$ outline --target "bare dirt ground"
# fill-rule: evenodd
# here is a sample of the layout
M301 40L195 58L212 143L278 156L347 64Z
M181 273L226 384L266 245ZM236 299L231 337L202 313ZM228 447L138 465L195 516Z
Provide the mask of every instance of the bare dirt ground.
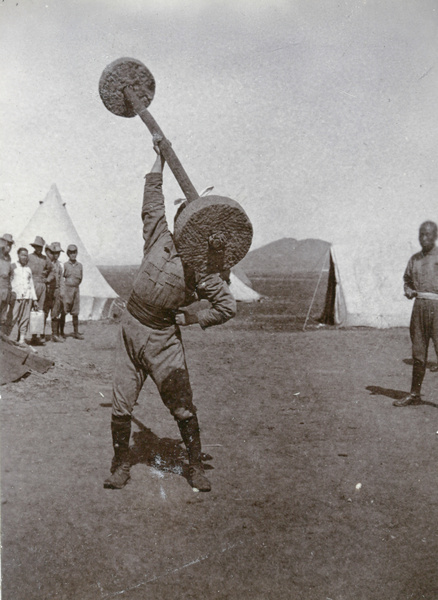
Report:
M105 490L102 482L108 474L112 454L110 430L112 357L118 326L115 322L82 324L85 341L68 338L64 344L49 343L38 352L55 360L56 366L44 375L36 374L0 388L2 399L2 592L4 600L103 600L109 598L168 600L192 599L311 600L436 600L438 596L438 494L437 490L438 373L426 372L423 405L394 409L392 401L410 388L410 344L407 330L355 330L317 329L314 320L308 332L301 331L308 303L287 312L281 292L275 300L242 308L234 322L203 332L194 325L183 332L191 378L213 490L206 494L193 492L184 477L184 455L176 425L163 405L152 383L147 381L134 414L131 482L122 490ZM322 300L320 295L314 311L317 315Z

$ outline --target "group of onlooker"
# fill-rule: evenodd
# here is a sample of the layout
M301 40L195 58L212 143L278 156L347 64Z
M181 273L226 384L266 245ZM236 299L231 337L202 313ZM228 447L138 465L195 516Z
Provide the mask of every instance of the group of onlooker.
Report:
M68 246L66 252L69 259L64 265L58 260L63 249L58 241L48 245L41 236L36 236L34 242L29 245L35 250L30 254L24 246L17 249L17 262L12 263L10 254L14 241L12 235L7 233L0 237L0 327L1 333L20 345L27 345L27 340L34 345L46 345L45 322L50 314L52 334L50 339L54 342L63 342L66 337L64 331L66 314L71 314L73 325L73 338L84 339L79 330L80 286L83 275L83 268L81 263L77 261L78 247L73 244ZM43 332L28 337L29 326L32 310L39 311L43 318Z

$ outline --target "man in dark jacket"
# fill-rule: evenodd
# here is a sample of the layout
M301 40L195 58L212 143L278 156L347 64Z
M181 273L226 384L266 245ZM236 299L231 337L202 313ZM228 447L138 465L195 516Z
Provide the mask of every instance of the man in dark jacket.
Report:
M46 297L47 286L54 278L53 267L49 258L42 252L45 245L44 239L40 236L36 236L34 243L29 244L34 248L34 252L28 256L28 265L31 270L35 291L37 296L38 310L43 311ZM39 345L46 345L43 337L36 335L32 335L31 343Z
M64 340L59 334L59 323L62 310L61 289L61 282L63 274L63 266L59 260L60 254L63 251L59 242L54 242L45 249L47 257L52 261L54 277L52 281L47 284L44 308L45 318L51 315L51 323L52 335L51 340L54 342L63 342Z
M131 414L146 378L149 374L156 385L163 401L176 421L188 453L189 463L189 484L201 491L208 491L212 488L205 474L201 459L200 431L190 384L180 330L180 326L198 323L203 329L223 323L236 315L236 303L227 286L219 274L211 274L201 278L182 262L167 224L162 191L162 176L164 161L159 149L159 140L154 139L154 148L158 155L150 173L146 175L142 210L144 254L121 325L116 353L113 387L112 416L111 426L114 451L114 456L111 469L112 475L103 483L106 488L122 488L130 478L129 441L131 429ZM209 299L210 307L199 311L196 315L180 310L197 299ZM180 208L176 218L182 213Z
M12 265L11 266L10 250L13 243L12 235L8 234L4 234L0 239L0 332L6 334L8 333L8 322L11 310L11 305L13 305L11 287Z

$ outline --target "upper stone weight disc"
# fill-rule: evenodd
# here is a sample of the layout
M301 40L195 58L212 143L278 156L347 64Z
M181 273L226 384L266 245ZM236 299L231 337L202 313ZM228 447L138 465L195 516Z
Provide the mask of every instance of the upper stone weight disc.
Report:
M144 104L145 107L149 106L154 96L155 90L155 81L151 73L144 64L137 60L132 58L121 58L114 61L105 68L101 76L99 83L99 93L104 104L107 109L118 116L133 117L136 115L130 104L126 101L123 89L128 86L132 88Z

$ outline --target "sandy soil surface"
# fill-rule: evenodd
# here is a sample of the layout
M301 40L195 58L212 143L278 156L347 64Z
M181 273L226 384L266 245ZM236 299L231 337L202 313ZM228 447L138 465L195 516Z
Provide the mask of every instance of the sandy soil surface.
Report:
M4 600L100 600L111 598L170 600L184 599L369 600L436 600L438 596L438 470L438 373L426 372L423 405L395 409L391 403L410 387L410 345L407 330L356 330L314 329L304 332L272 327L248 327L248 316L205 332L195 326L184 330L187 358L202 430L203 445L213 489L207 494L193 492L184 476L185 457L176 425L148 380L134 412L131 482L121 491L102 488L111 460L110 414L112 358L118 326L115 322L83 324L84 342L68 338L64 344L48 344L38 352L55 359L57 365L44 375L36 374L2 388L2 591Z

